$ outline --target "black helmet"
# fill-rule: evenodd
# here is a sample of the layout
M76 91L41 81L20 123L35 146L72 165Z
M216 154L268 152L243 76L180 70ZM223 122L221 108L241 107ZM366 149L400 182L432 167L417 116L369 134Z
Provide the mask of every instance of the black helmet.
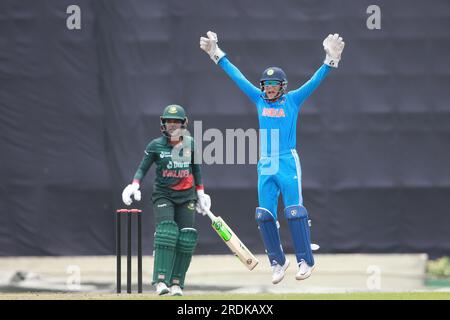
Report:
M179 120L183 123L182 124L181 128L184 129L188 126L187 125L188 120L184 109L182 106L173 104L168 106L164 109L163 114L160 118L160 125L161 131L164 135L168 136L166 129L165 122L169 119L174 119Z
M264 71L261 77L260 81L260 85L261 91L265 92L264 91L264 87L266 82L269 81L275 81L278 83L277 84L281 86L280 90L278 94L275 98L276 99L283 95L286 89L288 83L287 78L285 73L281 68L277 67L270 67L265 70ZM264 94L263 96L264 100L268 98L264 98Z

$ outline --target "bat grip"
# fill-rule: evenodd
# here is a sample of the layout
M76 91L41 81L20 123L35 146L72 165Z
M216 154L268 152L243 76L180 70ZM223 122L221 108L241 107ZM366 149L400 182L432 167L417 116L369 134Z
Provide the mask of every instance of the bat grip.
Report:
M216 217L209 209L205 209L205 211L204 211L213 222L216 218Z

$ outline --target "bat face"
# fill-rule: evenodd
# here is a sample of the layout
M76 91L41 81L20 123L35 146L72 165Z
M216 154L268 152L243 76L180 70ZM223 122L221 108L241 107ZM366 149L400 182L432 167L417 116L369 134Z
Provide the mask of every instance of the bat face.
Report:
M225 242L230 249L234 254L249 270L253 270L259 262L256 258L247 248L240 240L224 221L221 217L217 217L212 224L213 227L219 235Z
M229 246L230 248L233 252L239 259L249 270L253 270L259 262L243 243L236 237L234 238L235 242L231 241L229 242Z

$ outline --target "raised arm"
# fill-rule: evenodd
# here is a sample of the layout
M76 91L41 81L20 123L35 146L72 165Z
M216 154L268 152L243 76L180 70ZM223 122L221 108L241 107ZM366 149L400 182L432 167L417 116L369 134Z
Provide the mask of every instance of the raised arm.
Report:
M323 64L314 74L308 81L299 88L293 91L289 92L294 101L297 106L300 106L313 92L319 85L322 81L328 74L331 68L327 64Z
M256 103L261 93L260 89L259 89L248 81L238 68L232 64L225 55L218 63L218 64L236 84L250 99L254 103Z
M236 84L250 99L255 104L261 93L261 92L258 88L249 82L236 66L233 65L226 56L226 54L218 47L217 43L218 41L217 36L214 32L208 31L207 34L207 38L203 37L200 38L200 45L201 49L205 51L215 63L219 65Z
M332 35L330 34L323 42L324 49L326 53L325 62L306 83L299 88L295 90L290 92L291 97L293 98L297 106L300 106L303 101L307 99L319 85L322 81L328 74L331 68L337 68L340 60L342 52L344 48L345 44L342 38L337 34Z

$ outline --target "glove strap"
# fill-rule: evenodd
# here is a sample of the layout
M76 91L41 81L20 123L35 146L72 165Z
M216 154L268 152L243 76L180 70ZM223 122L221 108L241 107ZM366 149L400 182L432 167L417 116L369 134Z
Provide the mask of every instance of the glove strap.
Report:
M340 59L334 59L328 55L327 54L324 62L324 64L325 64L331 67L337 68L338 66L338 62L339 64Z
M217 65L221 58L222 58L226 55L225 54L218 46L215 51L210 57L215 63Z

